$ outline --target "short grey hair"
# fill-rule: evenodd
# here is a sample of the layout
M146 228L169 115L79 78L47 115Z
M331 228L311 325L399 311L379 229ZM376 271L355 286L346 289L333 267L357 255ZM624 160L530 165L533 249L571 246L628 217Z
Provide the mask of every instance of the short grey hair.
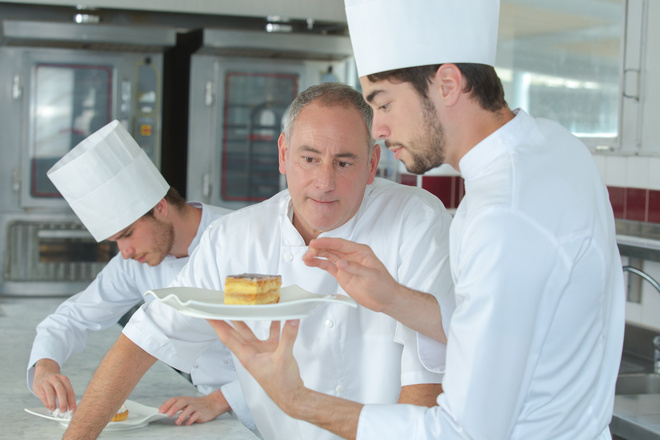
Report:
M371 136L373 116L373 111L369 105L363 98L360 92L349 86L338 82L328 82L317 85L311 86L297 96L287 110L283 118L283 132L287 142L291 138L297 117L307 105L317 101L321 106L329 107L338 106L355 108L361 115L366 125L369 153L373 147L374 143Z

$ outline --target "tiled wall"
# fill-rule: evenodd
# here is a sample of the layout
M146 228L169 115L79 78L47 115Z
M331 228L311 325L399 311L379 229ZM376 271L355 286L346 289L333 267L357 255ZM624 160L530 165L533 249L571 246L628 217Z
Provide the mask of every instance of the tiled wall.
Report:
M603 179L608 188L615 218L655 223L660 223L660 157L616 156L600 156L593 156ZM422 177L422 187L440 198L448 209L455 209L464 195L463 178L450 171L441 172L436 175L427 175ZM399 176L402 184L417 185L417 176L403 173Z
M447 209L455 209L458 205L464 194L464 186L462 177L453 175L444 175L442 176L432 175L422 177L422 188L437 196L443 203ZM400 179L401 183L414 186L418 183L415 175L405 174L401 174Z
M593 156L608 188L613 209L616 218L655 223L660 223L660 157L618 156Z

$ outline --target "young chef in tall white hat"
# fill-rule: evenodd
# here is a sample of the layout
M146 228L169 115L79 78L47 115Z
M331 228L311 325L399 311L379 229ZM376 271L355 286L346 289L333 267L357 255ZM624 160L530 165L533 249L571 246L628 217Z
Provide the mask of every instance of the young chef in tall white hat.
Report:
M297 334L296 322L285 325L278 346L279 332L266 342L255 341L244 327L234 330L222 321L214 324L220 337L286 413L352 439L609 439L615 386L623 340L624 298L621 265L615 238L614 221L608 195L588 149L564 128L550 120L534 119L522 109L509 110L494 66L499 4L494 0L346 0L346 11L363 94L374 110L373 136L383 140L408 169L418 174L446 162L463 174L466 191L451 225L450 258L457 303L446 338L438 324L442 319L437 309L425 306L432 299L395 283L368 247L341 240L324 238L312 241L305 262L329 271L352 297L366 307L385 312L415 330L446 342L446 366L442 363L445 345L420 338L419 355L429 369L446 372L436 408L395 405L364 405L305 389L290 349Z
M48 171L48 176L95 239L116 242L121 254L116 255L86 289L63 302L56 311L39 324L28 365L28 386L50 410L65 411L76 407L75 393L67 376L61 373L61 368L71 354L83 350L90 332L104 329L113 325L134 306L144 301L142 294L148 290L167 286L188 260L207 225L229 211L200 203L188 203L170 187L146 154L118 121L113 121L90 136L70 151ZM235 379L231 354L219 342L207 350L196 362L197 367L190 373L193 382L203 394L213 393L222 385ZM183 410L178 421L207 421L204 413L195 409L204 407L202 400L212 400L217 396L212 394L205 398L177 397L162 408L167 411Z

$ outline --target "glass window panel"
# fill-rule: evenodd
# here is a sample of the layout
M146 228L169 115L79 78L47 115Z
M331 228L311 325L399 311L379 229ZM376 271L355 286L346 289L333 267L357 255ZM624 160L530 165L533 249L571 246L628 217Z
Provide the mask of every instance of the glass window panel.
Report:
M500 30L496 68L503 82L507 102L511 108L523 108L535 117L546 117L557 121L582 138L596 138L612 146L619 135L620 72L624 6L622 0L503 0L501 4Z
M225 79L225 95L222 149L222 199L228 201L237 201L258 202L268 198L280 191L280 178L278 170L278 153L277 142L280 133L283 114L298 93L298 76L294 74L227 72Z
M64 64L40 63L35 66L35 84L33 116L34 137L32 150L31 185L31 194L35 197L60 197L57 191L45 173L65 154L88 136L111 121L111 108L112 67Z

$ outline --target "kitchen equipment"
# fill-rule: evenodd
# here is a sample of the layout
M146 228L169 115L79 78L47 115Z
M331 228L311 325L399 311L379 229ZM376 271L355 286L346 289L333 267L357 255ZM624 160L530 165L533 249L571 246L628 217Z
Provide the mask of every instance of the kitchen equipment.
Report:
M277 143L284 113L298 93L311 85L327 81L340 81L356 87L358 82L349 39L345 36L208 29L202 29L201 46L192 56L191 63L188 139L187 198L234 209L264 200L278 192L285 184L278 171Z
M54 295L71 294L85 287L117 251L110 243L97 244L73 213L47 177L46 171L80 141L115 118L125 126L155 164L159 167L161 152L162 77L164 50L176 44L176 32L169 28L6 20L0 24L0 89L0 174L5 180L0 187L0 239L2 250L0 257L0 295Z

